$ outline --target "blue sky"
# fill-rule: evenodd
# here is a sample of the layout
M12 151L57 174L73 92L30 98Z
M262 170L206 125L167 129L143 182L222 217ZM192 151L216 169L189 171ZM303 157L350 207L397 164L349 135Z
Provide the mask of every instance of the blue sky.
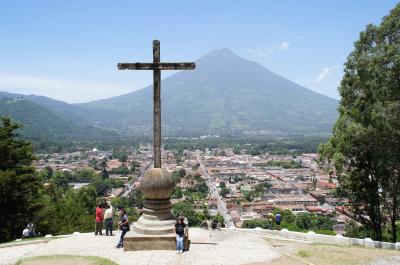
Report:
M170 1L40 1L5 1L0 1L0 90L18 93L43 95L70 102L82 102L124 94L142 88L152 82L152 73L145 71L117 71L116 64L120 61L150 61L152 57L152 39L161 40L161 60L166 61L193 61L214 49L228 47L240 56L258 62L272 71L313 90L338 99L337 89L347 55L352 51L354 42L368 23L377 24L398 2L390 0L352 0L318 1L314 0L246 1Z

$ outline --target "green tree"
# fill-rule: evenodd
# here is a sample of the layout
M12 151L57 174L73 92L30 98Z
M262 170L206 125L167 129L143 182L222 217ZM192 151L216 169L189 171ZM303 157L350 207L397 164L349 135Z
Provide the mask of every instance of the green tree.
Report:
M209 191L209 189L206 183L204 182L206 181L202 181L202 182L196 184L196 186L194 188L196 191L201 193L207 195Z
M235 146L233 149L233 153L237 155L240 154L241 154L241 150L239 146Z
M310 230L315 227L315 219L313 215L308 214L304 213L305 214L301 213L303 214L298 214L296 217L296 224L300 229L305 230Z
M174 179L175 183L176 183L180 182L183 177L185 177L186 173L185 169L184 168L180 168L182 169L176 170L172 173L172 178Z
M130 193L128 199L129 197L132 206L141 207L139 208L143 207L143 194L141 190L140 189L136 189Z
M342 187L348 191L353 202L357 220L373 229L373 239L382 241L382 225L384 215L388 214L391 218L393 233L392 241L396 243L396 222L399 213L398 206L400 186L400 118L400 91L399 87L400 65L400 52L398 48L400 44L400 3L391 12L389 16L384 17L380 26L368 25L365 31L360 33L360 38L355 44L355 49L349 56L345 66L345 73L339 88L341 99L339 109L339 117L334 127L333 135L329 141L319 147L320 159L324 164L335 168Z
M135 207L137 204L136 200L135 202L135 197L131 194L127 197L117 197L113 198L111 203L114 209L124 209L126 212L128 216L130 222L136 221L139 217L139 215Z
M66 234L71 233L76 231L87 232L93 230L94 215L89 213L82 205L79 200L78 195L73 189L69 189L64 196L61 202L57 206L57 226L58 228L56 232L58 234ZM47 218L55 218L51 216Z
M222 149L222 150L218 152L218 156L226 156L226 154L225 150Z
M259 220L255 219L256 220L245 220L242 225L243 228L253 228L260 227L265 229L268 228L268 225L267 221L263 220Z
M119 161L124 163L127 162L128 156L125 152L124 154L120 155L119 160Z
M244 197L246 200L246 201L251 202L253 200L254 196L254 192L252 191L244 191L242 192Z
M194 225L199 226L203 221L208 219L208 216L206 212L202 211L200 212L196 212L195 215L195 220Z
M69 186L69 182L68 175L63 172L57 172L53 174L52 179L52 180L56 186L61 187L66 190Z
M332 230L333 224L332 220L327 216L316 215L317 218L316 223L316 229L319 230Z
M351 220L345 224L345 229L344 227L346 237L359 238L360 236L359 226L355 221Z
M255 186L255 192L260 195L262 195L266 192L269 191L269 190L272 186L272 184L268 181L261 183Z
M171 197L173 199L179 199L183 197L183 193L181 188L179 187L175 187L174 192Z
M50 166L46 166L42 172L44 176L45 179L47 180L51 178L53 174L53 170Z
M1 118L0 135L0 207L2 210L0 216L0 235L1 233L0 242L8 241L16 238L20 236L23 229L27 224L28 221L32 221L35 213L38 209L38 203L40 183L39 179L35 174L35 170L32 164L34 157L30 143L19 139L16 130L21 126L14 123L8 118Z
M102 159L102 160L99 165L101 165L99 166L103 169L106 169L107 167L107 158L106 158Z
M130 170L126 166L122 164L118 168L114 168L111 170L111 174L120 174L124 176L127 176L125 175L129 174Z
M98 195L103 197L107 195L107 194L112 188L112 184L110 179L104 179L101 177L96 177L91 184L95 189Z
M228 194L230 193L230 189L227 187L225 182L220 182L219 186L220 190L220 195L223 197Z
M55 194L53 192L51 195L47 194L47 191L42 190L40 196L38 200L38 204L42 206L35 213L33 221L35 225L35 230L40 233L44 235L46 234L50 234L54 235L58 234L59 229L58 218L58 203L63 199L57 196L57 200L51 196Z
M217 214L214 216L213 216L212 220L216 221L218 224L219 222L221 226L224 226L224 220L223 216L218 213L219 214Z
M82 169L78 171L74 174L74 181L83 182L89 182L96 178L97 176L96 172L92 169L86 168L87 169Z
M95 212L96 202L97 194L96 189L92 186L87 186L79 189L77 196L78 196L78 200L80 204L85 210L86 212L90 214L94 214Z
M230 192L229 188L225 187L221 189L220 195L223 197L230 193Z
M187 218L190 226L196 226L200 224L198 217L195 212L193 204L186 202L178 202L172 206L172 210L173 214L177 217L179 216L180 212L183 212L185 217Z
M137 172L138 168L140 167L140 163L136 161L132 161L130 165L130 168L131 172Z

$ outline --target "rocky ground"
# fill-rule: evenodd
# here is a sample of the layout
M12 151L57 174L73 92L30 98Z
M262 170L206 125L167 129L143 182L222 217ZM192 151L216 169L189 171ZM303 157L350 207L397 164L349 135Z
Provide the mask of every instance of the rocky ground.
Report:
M202 265L206 264L215 265L227 264L232 265L265 265L314 264L323 265L350 264L377 265L400 264L400 252L396 251L381 250L320 244L314 244L302 241L285 240L242 232L225 230L221 231L209 231L198 229L190 229L190 235L192 242L190 251L177 255L175 251L133 251L125 252L121 249L115 248L118 237L95 236L91 233L51 240L46 243L42 243L0 248L0 264L11 265L23 258L35 256L56 255L72 255L105 257L121 265L133 264L138 265L144 264L159 265Z

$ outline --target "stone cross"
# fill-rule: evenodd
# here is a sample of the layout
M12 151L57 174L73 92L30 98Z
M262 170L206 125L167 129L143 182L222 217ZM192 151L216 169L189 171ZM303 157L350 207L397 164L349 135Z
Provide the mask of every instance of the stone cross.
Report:
M160 96L161 74L161 70L189 70L195 68L195 63L191 62L171 63L164 63L160 62L160 42L157 40L153 40L153 63L118 63L118 70L153 70L153 124L154 122L153 131L153 137L154 159L154 168L161 168L161 101Z

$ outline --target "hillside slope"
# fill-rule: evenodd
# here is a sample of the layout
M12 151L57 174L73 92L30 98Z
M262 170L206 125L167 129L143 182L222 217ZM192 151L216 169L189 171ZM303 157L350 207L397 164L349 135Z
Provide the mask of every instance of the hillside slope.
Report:
M86 140L101 139L113 136L115 134L101 129L90 126L86 126L75 123L62 115L58 115L54 112L28 99L20 98L19 99L2 97L0 100L0 116L6 116L11 118L15 122L21 123L23 126L20 130L21 135L30 139L39 139L62 140L68 139L77 140Z
M178 72L162 81L162 107L163 135L169 135L173 134L183 136L209 134L234 135L279 135L290 134L313 135L318 134L327 135L331 133L332 126L337 117L336 108L338 104L336 100L314 92L274 73L257 63L243 59L238 56L228 49L219 49L211 52L197 61L195 70ZM88 127L100 127L110 130L118 131L129 135L136 134L150 134L152 127L152 85L134 92L107 99L99 100L81 104L71 104L42 96L30 95L23 95L0 92L0 98L11 98L17 101L23 99L42 107L49 111L68 127L79 125L76 129L70 129L72 136L87 137L79 132ZM63 128L60 124L54 128ZM27 120L28 116L20 118ZM56 130L59 136L61 131Z
M337 101L323 95L316 93L278 75L258 64L241 58L228 49L219 49L211 52L197 61L195 70L178 72L162 81L162 96L163 126L167 133L194 134L200 133L223 134L259 133L268 134L292 133L307 134L321 133L328 134L337 116ZM108 99L79 104L84 110L84 118L93 122L98 125L121 128L139 131L148 131L152 125L152 85L135 92Z

